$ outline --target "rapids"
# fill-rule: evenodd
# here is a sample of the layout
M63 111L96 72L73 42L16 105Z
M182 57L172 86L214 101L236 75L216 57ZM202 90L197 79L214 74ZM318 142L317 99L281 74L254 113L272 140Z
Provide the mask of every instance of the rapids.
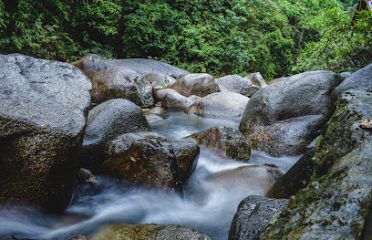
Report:
M11 239L13 235L18 239L65 239L77 234L85 234L89 236L106 224L115 223L127 223L131 224L156 223L188 225L208 234L214 239L219 240L227 239L228 232L232 219L241 200L251 194L260 195L264 194L259 178L246 182L233 180L226 183L226 177L219 178L222 174L239 167L251 164L261 164L268 163L275 164L285 173L300 157L287 157L275 158L261 152L253 152L249 164L236 161L223 157L216 152L206 149L202 146L197 168L183 188L182 194L131 185L104 177L97 177L97 185L81 185L77 187L70 207L61 215L54 215L46 214L32 207L23 205L13 206L0 206L0 240ZM224 126L237 127L236 123L224 120L204 118L179 112L170 112L163 115L165 120L152 124L152 131L165 135L170 139L178 139L208 128L216 126Z

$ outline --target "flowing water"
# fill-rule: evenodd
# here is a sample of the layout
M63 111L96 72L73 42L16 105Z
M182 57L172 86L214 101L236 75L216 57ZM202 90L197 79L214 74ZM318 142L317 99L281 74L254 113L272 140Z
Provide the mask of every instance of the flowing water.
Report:
M208 234L217 240L227 239L228 231L234 214L240 201L251 194L261 195L265 193L264 183L260 178L260 173L259 169L251 176L242 179L234 178L234 171L248 165L268 163L275 164L284 171L288 170L299 157L290 157L274 158L264 153L258 152L253 152L249 164L236 161L226 158L216 152L202 148L197 167L195 171L185 185L182 194L134 186L105 177L98 177L96 185L81 185L77 187L72 203L63 215L49 215L29 206L4 206L0 208L0 239L12 239L12 235L19 239L64 239L77 234L83 234L90 235L106 224L115 223L127 223L131 224L154 223L187 225ZM237 127L236 123L223 120L203 118L178 112L169 112L163 115L164 120L152 125L152 130L166 136L170 139L178 139L208 128L216 126L224 126Z

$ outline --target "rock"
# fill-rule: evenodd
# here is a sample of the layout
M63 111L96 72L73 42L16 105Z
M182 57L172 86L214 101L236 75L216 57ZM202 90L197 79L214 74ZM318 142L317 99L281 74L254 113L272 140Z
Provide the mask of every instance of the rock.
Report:
M241 202L235 215L230 229L229 236L228 240L252 240L259 239L259 235L261 231L265 228L273 217L281 212L286 208L288 204L288 200L284 199L271 199L261 196L251 195L245 199Z
M297 161L295 165L290 168L290 170L278 179L273 186L266 195L267 197L272 198L285 198L287 199L296 194L300 190L307 186L311 178L315 165L315 156L314 158L315 149L311 149L302 157Z
M165 108L177 109L181 110L186 111L193 102L189 100L189 99L175 91L171 91L167 93L164 98L161 102L161 106Z
M249 139L253 138L252 148L256 149L269 151L270 154L277 156L288 154L296 154L304 150L304 146L310 143L312 139L316 137L318 133L317 129L320 129L330 114L332 107L331 94L333 90L340 82L338 75L332 72L324 71L315 71L311 72L307 72L293 76L274 84L261 89L253 95L248 104L241 120L239 130ZM266 146L264 150L261 146L265 146L268 140L267 136L278 140L274 144L280 148ZM292 135L297 136L298 144L293 140L287 143L288 138L282 136L290 136ZM297 134L290 126L291 123L296 123L296 130L300 130L301 134ZM263 137L261 141L258 136ZM270 143L274 143L273 139Z
M177 174L177 168L175 156L172 150L172 146L166 141L166 138L155 133L146 132L142 133L130 133L124 134L114 139L107 144L105 154L105 158L102 165L105 174L120 179L128 181L131 183L159 187L163 187L171 189L176 189L179 185L179 180Z
M163 89L161 88L166 88L175 83L176 81L177 80L172 77L164 74L156 73L146 73L148 74L144 74L141 78L145 81L150 83L153 87L154 88Z
M155 123L160 121L164 120L163 118L158 115L154 114L145 114L145 116L149 124Z
M122 240L174 240L211 240L211 238L204 234L200 233L193 229L189 227L174 225L159 225L155 224L135 225L120 225L118 224L109 226L98 232L92 239L93 240L119 239Z
M337 98L341 96L341 94L345 92L353 89L358 90L363 89L368 91L372 91L372 64L371 64L366 67L355 72L349 77L344 80L334 91L334 95L336 99Z
M144 109L143 112L144 110L146 114L150 114L161 115L166 113L167 112L166 109L162 108L163 107L156 106L156 107L149 109Z
M235 92L243 95L247 97L251 97L253 94L259 90L259 85L257 86L253 85L250 79L241 77L238 75L230 75L217 79L216 81L222 93L223 92L229 91L231 92Z
M69 64L60 62L43 60L17 54L10 55L0 55L0 190L0 198L4 201L24 201L38 205L52 211L62 211L69 203L73 191L75 178L78 168L78 163L81 152L81 142L86 119L85 114L90 104L90 93L91 85L89 79L76 68Z
M198 144L201 144L209 148L213 148L223 153L223 155L239 160L245 161L249 161L251 151L249 146L244 136L236 129L228 127L214 127L216 128L211 128L205 131L196 133L188 137L196 140Z
M130 69L132 71L140 75L151 73L160 74L164 75L171 76L177 79L184 75L185 75L189 72L178 68L165 63L153 60L147 59L125 59L109 60L105 60L101 59L98 55L90 55L74 63L73 64L80 69L91 79L95 73L102 70L113 67L118 68Z
M308 116L298 117L276 122L270 125L256 127L254 132L248 136L249 140L248 141L252 149L258 149L262 151L267 152L274 156L291 155L289 156L297 155L301 155L305 150L307 146L314 138L320 134L323 125L325 121L323 115L306 115Z
M129 100L135 103L140 106L144 107L148 107L154 105L154 99L152 95L152 88L151 84L144 80L135 72L129 69L117 68L108 68L95 73L92 79L92 84L93 86L91 94L92 96L92 101L95 103L100 103L111 99L120 98L124 98Z
M200 148L199 145L192 141L186 140L180 140L172 142L172 147L176 158L178 173L181 183L187 182L186 181L194 171L196 168L200 152Z
M263 88L267 86L267 84L264 79L262 75L260 74L262 73L257 72L255 73L253 73L247 76L246 78L249 79L252 83L260 88Z
M79 183L90 183L94 184L96 181L95 177L94 176L91 172L90 170L82 168L80 168L78 173L78 177Z
M110 140L120 135L125 133L146 131L150 129L150 127L140 107L125 99L113 99L98 105L89 112L83 143L84 151L88 162L86 167L93 170L95 172L100 172L101 166L104 145Z
M214 93L204 97L190 106L188 112L191 113L206 117L212 117L228 119L239 122L245 110L245 108L249 100L250 99L238 93L230 92L217 92L219 93Z
M178 190L180 186L187 178L191 173L196 164L199 152L199 148L195 144L191 145L185 141L181 142L176 142L174 145L168 142L165 137L152 132L145 132L141 133L132 133L124 134L109 142L106 147L105 158L103 164L104 174L128 181L132 183Z
M219 92L220 90L217 84L211 75L207 74L203 73L205 74L188 74L181 78L177 80L177 82L170 87L174 89L182 95L188 97L192 95L203 97L207 95L212 93Z
M316 163L315 169L310 182L306 188L298 192L289 202L289 207L269 225L261 235L261 239L279 239L291 237L297 239L361 239L362 235L366 233L367 217L372 205L372 179L371 175L372 169L372 132L367 129L360 128L359 123L364 117L372 116L372 93L360 83L367 83L366 79L355 79L355 75L368 79L370 75L360 74L367 71L369 67L355 73L342 84L336 91L341 95L337 102L337 108L328 122L321 138L318 142L318 147L315 153ZM351 78L357 80L353 85L347 80Z
M350 72L344 72L340 73L340 76L342 80L343 80L351 76L352 73Z
M170 94L175 93L179 93L176 90L168 88L164 88L166 89L156 89L154 90L155 94L155 97L156 101L163 101L168 93Z

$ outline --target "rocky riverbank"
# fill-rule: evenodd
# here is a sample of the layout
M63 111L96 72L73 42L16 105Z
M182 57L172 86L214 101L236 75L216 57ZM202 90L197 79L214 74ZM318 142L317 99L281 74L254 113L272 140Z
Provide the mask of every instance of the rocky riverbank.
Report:
M349 75L323 71L313 71L275 80L268 86L258 72L244 77L233 75L217 79L206 73L190 73L164 63L145 59L104 60L95 55L84 58L73 65L14 54L0 56L0 199L3 210L21 204L29 204L48 212L63 213L70 203L75 189L75 196L72 209L81 201L89 205L99 196L101 191L93 176L111 178L115 186L115 192L106 192L108 198L121 187L137 187L174 194L178 198L206 206L213 203L222 214L227 208L229 217L236 209L237 203L247 197L240 205L231 226L229 239L315 239L355 239L368 236L369 228L367 218L371 207L372 181L372 136L372 65ZM109 239L210 239L210 237L189 227L212 234L219 239L225 239L232 219L214 219L224 224L221 231L192 220L182 221L183 217L179 215L151 221L139 217L142 208L136 208L132 218L108 212L103 218L95 213L91 217L82 212L82 220L65 223L60 231L54 228L35 236L39 239ZM198 130L187 130L187 122L167 122L173 111L181 111L193 121ZM265 164L250 164L254 151L263 151L274 157ZM281 157L303 155L288 172L276 166L281 166ZM226 194L236 195L232 201L215 200L208 187L220 189ZM6 239L17 233L0 226L0 239ZM118 195L117 202L133 194L124 191ZM76 190L85 186L91 190L82 195ZM208 158L218 158L219 163L210 163ZM182 134L176 135L177 127L182 125ZM84 198L94 191L96 197ZM34 234L21 233L28 238Z

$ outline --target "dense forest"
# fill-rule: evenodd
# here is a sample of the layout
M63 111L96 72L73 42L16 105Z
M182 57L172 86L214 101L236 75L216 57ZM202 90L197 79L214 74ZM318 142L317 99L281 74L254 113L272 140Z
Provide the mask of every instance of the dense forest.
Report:
M38 57L72 62L89 53L97 53L106 58L150 58L162 60L194 72L209 72L218 76L226 74L243 74L259 71L268 79L312 69L328 69L336 71L352 71L361 67L372 60L372 14L368 12L355 12L356 1L318 0L195 0L186 1L182 0L68 0L45 0L41 1L25 0L1 0L0 5L0 53L17 52Z

